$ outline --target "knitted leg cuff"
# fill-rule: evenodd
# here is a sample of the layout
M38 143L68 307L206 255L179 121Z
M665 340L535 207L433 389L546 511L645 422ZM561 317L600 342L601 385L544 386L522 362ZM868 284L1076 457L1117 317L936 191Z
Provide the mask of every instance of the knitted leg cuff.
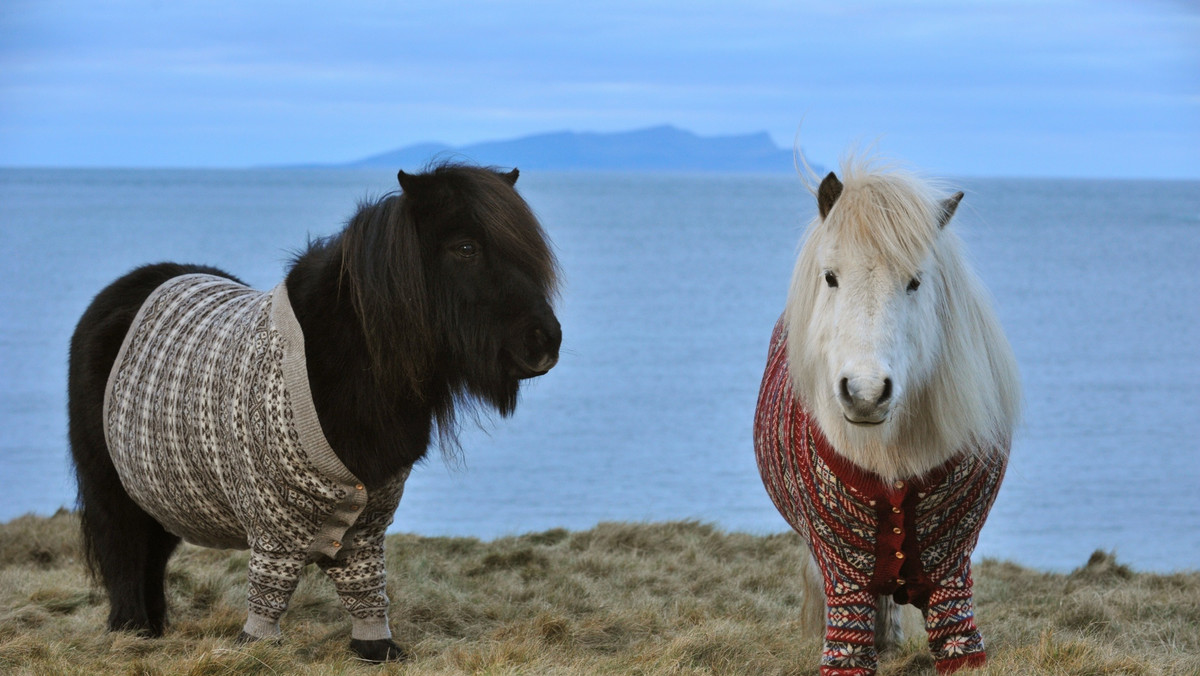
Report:
M949 674L965 668L980 668L986 665L986 653L981 652L960 657L941 660L935 663L936 670L939 675L944 674Z
M352 639L363 640L375 640L390 639L392 636L387 618L383 617L362 618L352 617L352 631L351 635Z
M281 632L278 620L271 619L251 612L248 617L243 629L245 633L256 638L263 639L274 638L280 636Z
M875 676L877 670L873 669L859 667L853 668L842 668L821 666L820 671L820 676Z
M876 673L877 657L874 645L870 642L864 644L859 644L826 640L823 651L820 669L821 676L872 676Z

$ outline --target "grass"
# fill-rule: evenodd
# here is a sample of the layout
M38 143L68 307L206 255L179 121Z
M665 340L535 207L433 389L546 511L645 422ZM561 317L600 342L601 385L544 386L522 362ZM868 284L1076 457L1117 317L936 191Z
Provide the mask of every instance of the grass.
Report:
M639 524L603 523L585 532L554 530L484 542L474 539L390 535L387 545L393 633L414 655L408 663L378 666L361 663L348 651L349 622L328 581L310 565L284 619L282 643L234 644L244 618L246 553L182 546L169 568L170 627L165 638L149 640L103 630L108 604L81 564L75 515L62 511L50 518L28 516L0 525L0 674L186 674L198 676L310 674L752 674L759 676L815 673L821 644L806 620L799 571L803 545L795 534L752 536L693 522ZM1010 675L1200 675L1200 571L1165 574L1137 573L1101 551L1070 575L1039 572L1008 562L985 560L975 569L978 621L989 646L989 667L978 673ZM880 674L912 676L934 673L923 637L910 633L910 641L882 659Z

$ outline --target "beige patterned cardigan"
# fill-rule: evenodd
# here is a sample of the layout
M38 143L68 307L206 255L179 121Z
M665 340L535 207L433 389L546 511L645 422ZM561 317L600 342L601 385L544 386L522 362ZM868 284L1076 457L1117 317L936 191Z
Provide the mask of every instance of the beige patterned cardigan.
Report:
M331 578L353 621L352 638L367 640L389 638L383 545L384 533L399 502L407 473L370 494L334 453L320 429L306 374L303 336L282 282L270 292L260 292L220 277L194 274L173 278L156 289L143 304L125 338L109 378L103 403L106 440L122 484L135 502L172 533L201 546L250 549L247 633L258 638L279 634L279 621L307 563L316 561Z

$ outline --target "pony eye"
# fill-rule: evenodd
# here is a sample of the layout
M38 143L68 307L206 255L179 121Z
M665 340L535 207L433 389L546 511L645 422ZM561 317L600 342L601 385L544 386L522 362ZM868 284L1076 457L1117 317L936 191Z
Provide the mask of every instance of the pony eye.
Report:
M907 291L910 293L915 292L919 287L921 282L917 277L912 278L907 286Z
M457 255L463 258L470 258L476 256L479 252L480 248L478 244L473 241L465 241L457 244L452 247L453 252Z
M824 279L828 287L833 288L838 287L838 280L836 275L831 271L827 271L824 275Z

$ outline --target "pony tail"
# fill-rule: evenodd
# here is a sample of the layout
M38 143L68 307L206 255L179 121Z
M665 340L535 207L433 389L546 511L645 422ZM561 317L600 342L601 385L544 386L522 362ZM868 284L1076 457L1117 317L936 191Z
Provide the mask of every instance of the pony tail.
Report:
M392 196L377 204L361 208L346 230L342 241L342 264L338 288L348 288L366 345L374 377L385 392L397 393L404 389L421 398L433 363L435 346L427 310L429 303L415 222L406 199L400 196ZM388 250L392 255L379 255Z

